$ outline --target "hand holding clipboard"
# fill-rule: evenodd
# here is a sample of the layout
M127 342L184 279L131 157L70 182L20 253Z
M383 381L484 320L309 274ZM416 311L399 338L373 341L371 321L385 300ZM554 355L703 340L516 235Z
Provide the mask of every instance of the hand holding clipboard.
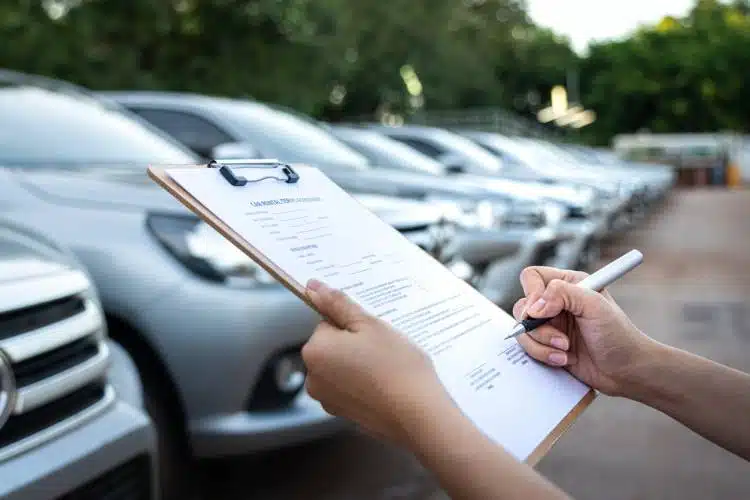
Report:
M522 461L536 463L594 397L594 392L564 371L551 369L532 362L514 340L504 340L501 333L511 328L516 321L364 207L316 168L255 161L185 167L151 167L148 175L250 257L306 303L314 307L303 285L315 278L345 292L356 305L405 335L431 358L441 382L456 404L484 433Z

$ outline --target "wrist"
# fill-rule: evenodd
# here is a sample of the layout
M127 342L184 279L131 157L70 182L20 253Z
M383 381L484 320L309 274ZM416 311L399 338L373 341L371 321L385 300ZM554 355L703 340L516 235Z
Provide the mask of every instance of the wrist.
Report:
M424 455L431 448L435 446L443 434L450 431L451 426L461 418L465 418L441 384L437 387L431 387L418 393L420 396L400 405L397 415L397 423L400 444L419 457Z
M668 346L648 338L638 349L628 369L621 378L619 395L626 398L645 404L649 404L655 399L659 398L659 382L662 377L662 373L667 369L672 349Z

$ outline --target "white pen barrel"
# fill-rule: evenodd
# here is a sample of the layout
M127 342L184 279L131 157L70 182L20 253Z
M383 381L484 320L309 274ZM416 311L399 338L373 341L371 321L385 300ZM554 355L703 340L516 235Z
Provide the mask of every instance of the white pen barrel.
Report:
M643 259L643 254L637 250L632 250L610 263L578 283L579 286L597 291L601 290L640 264Z

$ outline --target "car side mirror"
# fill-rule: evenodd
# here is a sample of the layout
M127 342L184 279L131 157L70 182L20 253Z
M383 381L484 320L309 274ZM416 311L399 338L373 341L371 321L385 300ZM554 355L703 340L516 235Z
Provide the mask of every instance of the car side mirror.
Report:
M211 150L211 158L215 160L231 160L254 159L262 158L262 155L258 149L253 145L247 142L232 142L230 143L223 143L216 146Z

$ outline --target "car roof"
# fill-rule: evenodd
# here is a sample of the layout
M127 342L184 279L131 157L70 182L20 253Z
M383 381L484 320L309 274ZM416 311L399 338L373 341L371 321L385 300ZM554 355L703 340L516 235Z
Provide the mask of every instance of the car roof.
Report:
M147 105L151 104L154 105L183 106L187 105L195 107L212 108L218 106L235 105L238 101L244 104L255 105L262 107L266 107L265 105L250 99L238 97L234 98L201 94L188 92L164 91L99 91L95 95L113 100L125 106L136 104Z

